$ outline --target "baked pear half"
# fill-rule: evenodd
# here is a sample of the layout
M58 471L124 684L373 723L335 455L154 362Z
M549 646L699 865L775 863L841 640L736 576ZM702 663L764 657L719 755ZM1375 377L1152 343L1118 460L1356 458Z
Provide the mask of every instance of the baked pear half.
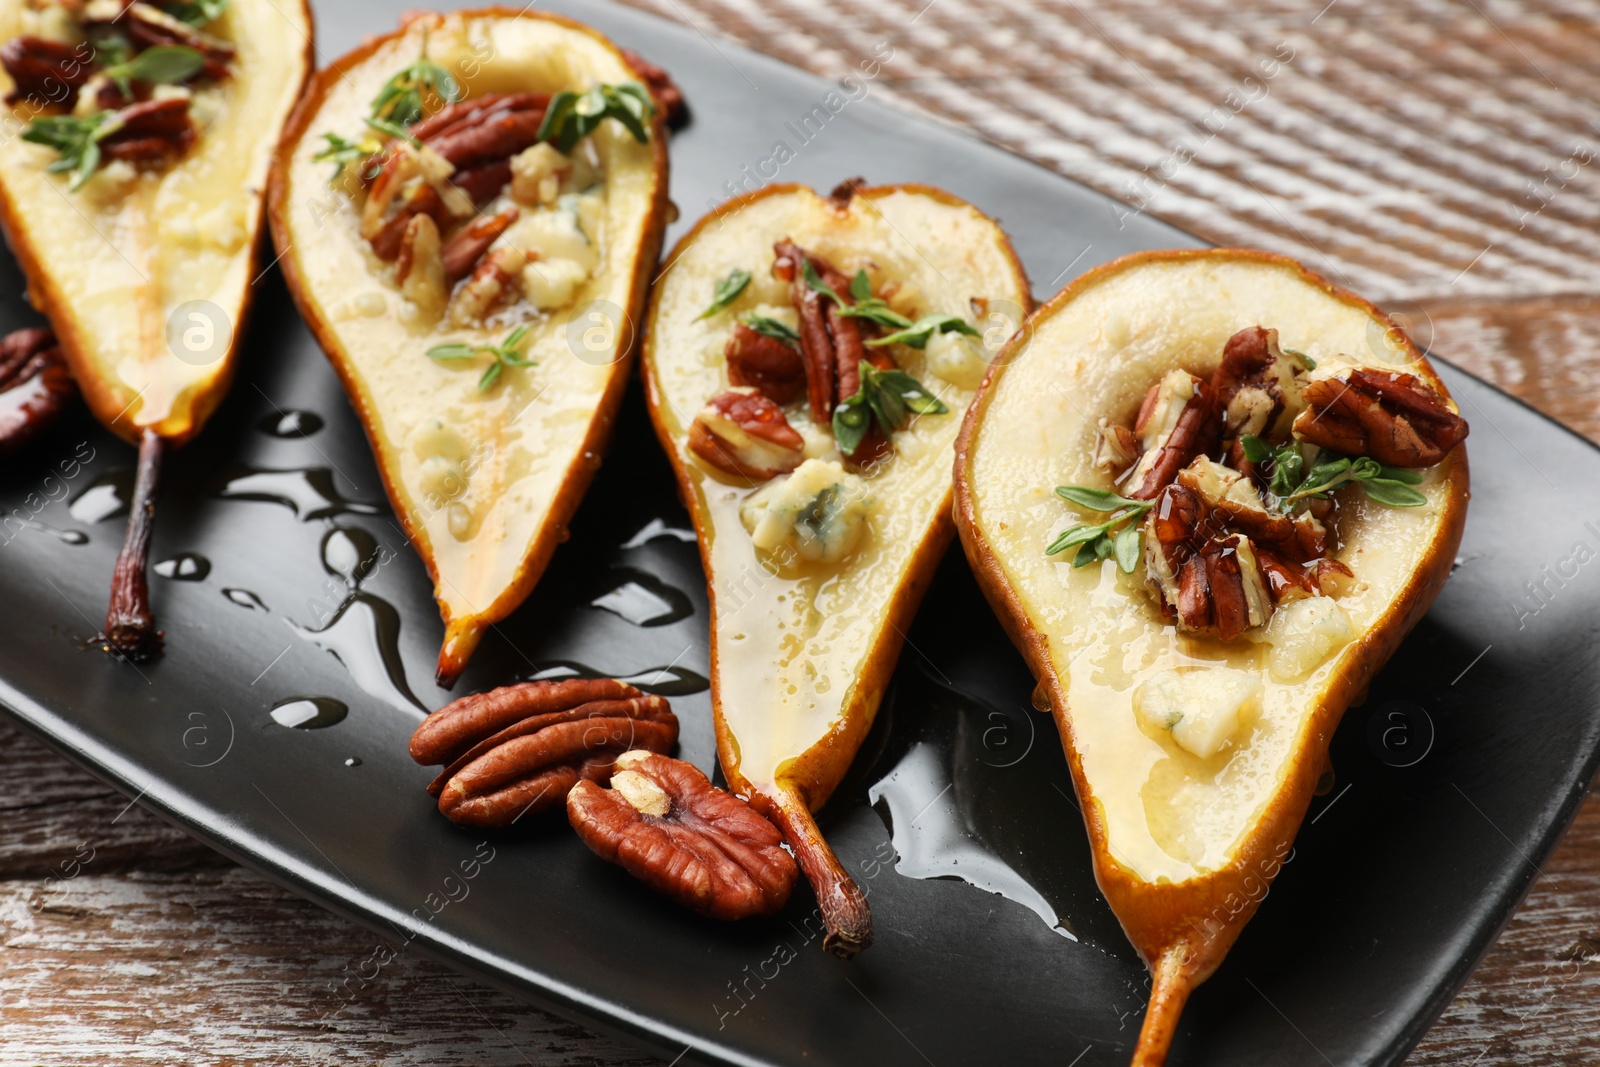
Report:
M228 389L256 278L263 199L273 148L312 65L312 15L303 0L206 0L202 2L5 0L0 6L0 79L10 111L8 136L0 140L0 220L28 282L29 299L49 318L66 361L96 418L114 432L141 447L141 480L105 632L111 644L134 657L157 653L160 642L145 597L143 556L161 452L196 435Z
M988 597L1049 697L1086 821L1098 883L1154 978L1134 1064L1162 1064L1189 992L1216 969L1282 865L1328 760L1328 745L1341 716L1427 610L1447 579L1462 533L1468 495L1465 424L1422 352L1378 309L1279 255L1228 249L1143 253L1092 270L1046 303L995 362L964 423L955 466L957 521L966 553Z
M826 198L801 185L777 185L730 201L701 220L679 243L654 291L644 349L647 402L697 530L711 606L711 682L719 758L730 785L777 823L817 893L829 951L848 958L871 942L870 916L864 897L822 838L812 815L837 787L871 725L915 610L952 533L949 470L960 419L995 351L1031 306L1027 278L999 224L957 198L927 186L846 184Z
M486 629L523 602L546 567L599 463L631 366L634 340L667 214L667 157L663 121L643 73L600 33L568 20L534 11L496 8L414 18L394 33L371 40L316 75L279 148L269 200L273 233L294 299L340 376L366 431L396 515L428 568L446 628L436 674L442 686L452 686Z

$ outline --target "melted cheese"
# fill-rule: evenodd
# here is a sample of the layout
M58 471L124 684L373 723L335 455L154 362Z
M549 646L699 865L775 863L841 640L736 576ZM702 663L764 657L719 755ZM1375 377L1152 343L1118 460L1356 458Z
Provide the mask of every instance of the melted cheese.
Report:
M429 24L428 56L461 75L468 97L494 92L555 91L636 80L617 53L590 33L542 18L479 15L420 21L334 81L295 149L287 174L285 235L302 279L301 301L330 326L342 351L344 370L390 488L436 578L436 597L453 632L502 617L515 607L525 562L543 538L561 533L547 528L554 500L573 470L596 460L581 453L599 403L627 354L618 347L636 326L632 298L641 245L655 233L655 197L662 181L651 144L637 144L618 122L605 121L587 140L597 155L605 185L573 207L522 208L524 218L500 244L568 237L562 258L528 265L548 286L537 295L566 306L542 315L523 302L479 325L459 327L419 312L405 300L357 230L360 208L328 181L331 164L312 160L327 133L354 135L380 86L421 51L423 22ZM522 321L531 327L521 354L537 366L506 368L492 389L480 393L476 384L490 357L452 363L430 359L426 351L443 343L498 344ZM440 460L458 465L451 493L439 493ZM589 237L553 228L573 222L579 214ZM593 257L593 274L570 263L580 254Z
M67 191L71 176L45 173L57 152L10 135L0 139L0 181L40 265L59 289L62 306L51 310L80 380L91 375L103 388L85 390L98 418L181 438L195 432L229 378L238 324L255 272L253 259L262 212L261 198L278 130L296 101L311 27L302 6L259 0L235 0L207 30L237 47L230 80L196 89L191 110L198 122L208 115L190 152L169 166L121 181L116 170L97 176L76 193ZM0 2L0 41L26 32L23 0ZM25 100L11 108L7 131L18 133L36 113ZM0 92L12 89L11 79L0 71ZM217 309L182 306L204 300Z
M1360 645L1328 640L1324 657L1293 681L1269 670L1273 646L1241 638L1230 643L1181 636L1155 613L1150 596L1118 579L1115 561L1074 570L1068 554L1045 556L1044 547L1082 516L1052 492L1057 485L1108 485L1092 461L1099 417L1130 421L1146 389L1174 365L1208 377L1234 331L1257 324L1279 329L1283 344L1314 356L1319 378L1356 365L1399 366L1405 355L1365 312L1313 288L1283 266L1233 262L1181 261L1149 264L1110 276L1037 323L1031 343L998 379L972 450L970 476L975 519L1059 670L1090 796L1103 812L1111 855L1146 882L1180 882L1223 866L1277 788L1317 696ZM1410 509L1386 508L1343 490L1338 558L1355 572L1354 589L1337 602L1354 634L1366 633L1388 608L1433 544L1447 492L1443 473L1453 460L1424 474L1428 505ZM1261 679L1257 708L1227 746L1202 759L1135 712L1139 686L1165 671L1225 666Z
M689 478L713 577L713 684L736 747L730 768L758 787L778 781L785 764L827 738L852 700L860 696L870 716L881 693L854 693L864 660L883 634L887 604L897 595L909 564L940 510L947 508L954 439L972 391L932 379L923 352L899 350L902 367L942 397L951 412L917 419L895 438L897 457L867 482L873 502L860 544L845 563L803 565L779 574L758 554L739 514L753 488L728 483L695 461L684 445L689 422L709 397L728 387L722 350L736 317L765 304L787 304L788 286L771 280L772 243L786 235L848 274L875 262L885 278L916 285L921 312L969 313L969 298L990 297L998 317L981 325L995 349L1011 331L1026 295L996 225L973 210L907 191L856 201L843 216L807 189L766 196L703 228L660 282L647 351L660 402L657 416L672 435ZM700 321L716 281L738 266L755 277L731 309ZM796 405L790 419L810 442L815 434Z

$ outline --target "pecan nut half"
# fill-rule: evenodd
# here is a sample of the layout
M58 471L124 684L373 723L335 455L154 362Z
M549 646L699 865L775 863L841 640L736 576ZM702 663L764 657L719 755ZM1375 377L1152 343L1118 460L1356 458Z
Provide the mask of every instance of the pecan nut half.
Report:
M1220 443L1220 420L1212 385L1181 370L1172 370L1151 388L1141 404L1135 430L1145 449L1127 476L1128 496L1133 499L1153 500L1176 479L1179 472L1198 456L1213 453Z
M447 765L429 787L444 815L459 824L486 827L508 827L524 814L541 812L557 804L579 780L607 781L618 754L633 749L668 751L678 738L678 723L666 700L610 678L527 682L460 699L431 714L412 735L409 752L418 763Z
M121 126L100 141L100 149L106 158L138 163L155 163L183 155L195 141L196 131L189 115L189 100L181 98L170 98L136 103L117 112L116 119Z
M27 328L10 333L0 340L0 455L11 453L33 440L56 421L79 393L52 331L47 328Z
M581 839L600 857L616 864L657 891L707 917L730 921L752 916L774 914L785 906L799 871L795 859L783 848L780 830L742 799L715 786L693 765L649 752L631 751L618 756L610 790L590 782L579 782L567 795L568 818Z
M1415 376L1401 372L1356 368L1345 375L1313 381L1302 392L1308 408L1295 420L1293 428L1295 438L1353 456L1368 456L1390 467L1419 468L1436 465L1468 436L1468 423L1448 407L1445 397Z
M713 397L695 417L690 428L687 447L704 462L726 473L758 481L764 481L795 469L804 460L804 439L788 422L782 410L766 396L750 388L734 388Z
M794 402L805 392L806 384L805 364L799 352L790 344L758 332L742 323L736 323L725 347L725 355L730 385L754 388L776 404L782 405Z
M26 98L38 107L50 102L71 108L78 89L89 80L93 67L93 49L86 43L75 45L24 34L0 45L0 64L15 83L4 102L14 104Z

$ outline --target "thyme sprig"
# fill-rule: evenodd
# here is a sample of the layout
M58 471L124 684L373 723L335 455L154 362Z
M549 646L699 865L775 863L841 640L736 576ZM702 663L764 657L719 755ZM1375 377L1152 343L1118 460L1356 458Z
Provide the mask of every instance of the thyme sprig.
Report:
M490 354L495 358L484 371L478 382L478 392L486 391L496 382L507 367L528 367L536 365L536 361L526 360L520 353L521 345L529 331L529 326L524 325L516 327L499 345L457 343L444 344L432 347L426 353L430 358L441 361L470 360L482 354Z
M1373 502L1392 507L1417 507L1427 503L1427 497L1413 487L1424 479L1417 471L1386 466L1369 457L1334 457L1318 463L1308 471L1304 471L1304 459L1294 441L1275 447L1259 437L1244 435L1240 440L1247 459L1254 463L1270 465L1269 489L1276 499L1281 510L1288 511L1299 501L1313 497L1327 497L1342 484L1355 483Z
M551 143L564 154L569 154L580 139L593 131L607 118L619 121L640 144L648 141L647 124L655 114L655 106L646 89L637 83L628 82L614 85L599 84L582 93L562 91L552 97L537 135L539 140Z
M849 288L852 302L847 302L830 286L824 281L809 260L803 260L801 266L803 279L809 288L834 301L843 317L864 319L895 330L903 330L913 326L911 320L893 310L886 301L872 293L870 280L864 269L858 270L852 279Z
M375 120L392 123L400 127L407 127L419 121L428 111L431 97L440 101L439 106L459 101L464 96L460 84L450 71L429 59L427 35L424 31L420 55L416 60L395 74L386 82L372 102L370 117Z
M102 160L100 142L122 128L124 124L116 111L104 110L85 116L45 116L34 119L21 134L23 140L55 148L59 157L44 168L50 173L72 173L69 191L78 191L97 170Z
M880 370L863 360L860 364L860 385L857 392L835 407L832 424L837 446L842 453L849 455L858 450L874 419L886 437L904 426L912 414L945 414L949 408L912 376L898 369Z
M1076 545L1078 550L1073 559L1074 569L1114 556L1122 573L1133 574L1142 551L1142 537L1136 521L1153 507L1153 502L1133 500L1111 491L1079 486L1059 486L1054 491L1064 499L1090 511L1111 514L1107 521L1097 524L1079 524L1065 530L1046 549L1046 555L1053 555Z

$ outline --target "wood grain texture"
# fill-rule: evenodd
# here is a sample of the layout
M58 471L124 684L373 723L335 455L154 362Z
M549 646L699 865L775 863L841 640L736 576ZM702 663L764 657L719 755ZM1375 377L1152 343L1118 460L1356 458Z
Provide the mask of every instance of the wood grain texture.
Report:
M1404 0L1388 3L1197 0L878 0L632 0L641 6L834 78L849 72L882 41L895 49L869 90L885 99L946 118L1069 176L1218 242L1287 252L1389 308L1424 345L1600 441L1600 132L1592 103L1600 93L1600 3L1580 1ZM643 1064L657 1061L403 954L346 1002L331 990L376 947L373 936L233 866L4 725L0 729L0 1062L136 1064L141 1063ZM1511 924L1409 1062L1417 1067L1556 1067L1600 1061L1600 797L1592 797Z

